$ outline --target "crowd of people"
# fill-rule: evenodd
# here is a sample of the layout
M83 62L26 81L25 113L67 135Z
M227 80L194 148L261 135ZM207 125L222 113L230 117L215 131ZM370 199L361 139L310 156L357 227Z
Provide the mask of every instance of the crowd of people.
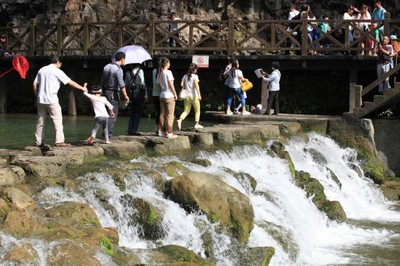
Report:
M130 107L130 114L127 135L140 135L138 129L144 105L148 98L147 89L145 85L144 73L140 64L129 65L125 66L125 53L117 52L114 56L114 60L104 67L101 79L100 85L92 85L90 94L86 83L82 86L72 80L60 69L62 65L60 57L53 56L49 65L42 67L38 72L33 84L33 88L37 101L37 121L35 135L37 147L48 147L45 143L45 126L46 116L50 116L54 125L56 134L55 147L68 147L72 145L65 142L61 107L59 103L58 94L61 84L68 85L82 91L91 102L95 113L93 128L87 142L90 146L94 144L99 128L103 128L104 143L109 144L113 138L114 130L121 105ZM175 107L178 96L174 83L175 79L170 67L170 62L168 58L162 57L157 60L157 64L152 73L153 85L151 93L155 109L156 136L172 139L178 136L174 133ZM185 90L185 96L183 100L184 110L176 121L177 129L182 130L182 121L189 115L193 106L195 120L194 129L198 130L204 128L200 123L200 106L201 94L197 72L197 64L191 63L186 74L180 79L181 90ZM143 84L142 93L133 93L128 89L135 75L139 75Z
M344 9L342 19L345 20L357 20L357 22L352 23L349 25L342 23L340 31L336 30L333 34L343 42L346 38L345 34L347 34L347 41L352 44L355 39L359 40L359 55L372 55L372 52L379 42L383 43L383 38L384 26L379 21L383 22L386 11L380 0L375 0L372 14L370 11L370 7L364 4L359 8L347 4ZM304 17L306 17L309 22L307 30L307 37L309 45L311 45L316 48L323 47L327 47L334 44L328 38L320 38L332 31L333 27L330 23L329 17L325 15L315 15L311 9L311 5L305 4L301 5L300 12L295 4L291 4L288 16L288 20L298 20ZM294 22L286 29L296 38L300 41L301 35L301 30L295 25L299 24ZM395 35L392 37L398 39ZM345 53L351 53L346 51L345 51Z

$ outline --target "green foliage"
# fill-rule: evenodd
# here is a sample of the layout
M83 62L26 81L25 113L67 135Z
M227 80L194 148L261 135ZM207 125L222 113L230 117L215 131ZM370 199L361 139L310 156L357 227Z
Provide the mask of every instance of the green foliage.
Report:
M210 102L204 105L204 109L207 111L224 111L226 107L224 102L220 102L216 101L218 102Z
M103 236L100 241L100 245L103 251L107 254L111 256L114 254L114 249L113 245L109 239L105 236Z
M378 114L378 117L382 118L386 118L393 117L394 114L392 108L390 108L386 110L381 112L381 113Z

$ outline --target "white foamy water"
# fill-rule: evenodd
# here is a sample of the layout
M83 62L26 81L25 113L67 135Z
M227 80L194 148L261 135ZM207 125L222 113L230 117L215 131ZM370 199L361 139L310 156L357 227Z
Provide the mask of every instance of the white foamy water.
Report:
M289 170L287 161L268 155L268 144L265 148L254 146L235 147L232 151L200 152L197 158L210 160L211 166L205 167L187 162L181 162L188 169L212 174L249 197L253 205L255 225L248 243L249 247L273 246L276 251L270 265L323 265L356 264L365 259L361 255L353 254L351 250L364 245L385 245L387 240L400 237L389 230L368 228L346 223L338 223L329 219L324 213L318 210L304 191L296 186ZM117 227L120 238L120 245L132 248L152 248L169 244L184 246L202 256L206 257L202 237L205 232L212 236L214 258L218 266L238 266L236 259L226 255L232 250L233 241L227 236L220 232L200 213L188 213L177 204L171 201L155 188L153 182L141 171L133 171L125 180L125 185L123 189L116 185L111 177L103 173L89 173L79 179L81 194L58 188L49 188L43 191L38 198L42 204L49 207L63 201L85 202L94 208L100 220L102 226ZM341 148L330 139L311 133L309 141L291 140L285 148L289 153L297 170L302 170L308 172L323 184L328 199L340 201L348 217L354 221L394 222L400 220L400 214L392 209L392 203L384 198L375 184L352 169L360 166L354 150ZM140 234L140 228L132 222L131 216L137 212L131 201L136 198L140 198L157 207L163 215L162 225L167 234L156 241L144 240ZM157 165L179 160L175 157L162 157L153 162L140 157L137 161L148 164L150 168L159 172L166 179L171 179L161 170L157 170ZM233 177L232 172L250 174L257 182L256 190L252 193L248 183ZM341 185L331 176L331 171L336 175Z

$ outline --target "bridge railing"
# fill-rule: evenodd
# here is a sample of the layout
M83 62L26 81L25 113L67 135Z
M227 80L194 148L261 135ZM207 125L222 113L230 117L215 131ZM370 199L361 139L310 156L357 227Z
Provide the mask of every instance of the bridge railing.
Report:
M242 20L231 18L224 20L195 21L185 20L178 21L178 29L175 33L168 30L169 20L158 20L153 17L148 21L92 22L85 18L82 23L64 23L60 20L53 24L38 24L33 20L28 24L9 27L1 27L0 32L6 33L7 45L6 50L31 56L38 56L54 54L67 55L112 55L119 47L130 44L138 44L148 49L152 55L175 52L180 53L204 53L225 54L231 56L257 54L261 55L286 53L290 51L303 56L316 53L327 54L347 52L360 53L373 52L373 48L367 45L361 49L361 43L375 42L375 31L384 25L384 35L400 34L400 20L390 19L390 14L386 12L384 21L362 20L329 20L330 31L324 33L319 29L319 24L327 21L321 20L308 20L304 18L297 20ZM377 23L370 31L365 31L359 26L361 22ZM358 37L352 40L348 37L351 29ZM309 33L312 29L316 33L313 39ZM177 45L175 46L170 45L172 39ZM292 28L291 32L286 29Z

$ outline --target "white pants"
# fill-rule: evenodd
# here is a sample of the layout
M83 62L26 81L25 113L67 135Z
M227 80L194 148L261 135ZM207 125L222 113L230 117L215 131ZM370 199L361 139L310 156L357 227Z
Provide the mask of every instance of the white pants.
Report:
M390 71L390 63L385 63L383 64L377 64L377 77L379 78L384 74ZM388 89L390 88L389 77L383 82L379 83L379 92L383 92L385 90L383 89Z
M44 144L45 138L45 127L47 114L49 115L53 122L55 128L55 132L56 136L55 143L62 143L66 140L64 139L63 126L63 122L61 106L57 103L58 104L37 104L37 111L38 115L37 120L35 136L36 140L36 145L38 146Z

